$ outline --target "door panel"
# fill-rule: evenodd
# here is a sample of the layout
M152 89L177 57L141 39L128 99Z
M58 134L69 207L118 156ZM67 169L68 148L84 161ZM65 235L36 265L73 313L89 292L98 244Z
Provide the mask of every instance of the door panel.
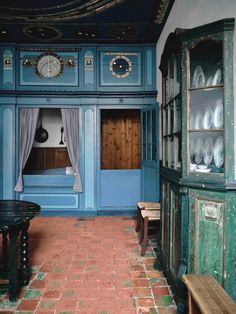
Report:
M159 201L160 180L159 175L159 154L158 137L159 130L158 105L148 108L141 110L142 135L142 200L146 201L155 202Z

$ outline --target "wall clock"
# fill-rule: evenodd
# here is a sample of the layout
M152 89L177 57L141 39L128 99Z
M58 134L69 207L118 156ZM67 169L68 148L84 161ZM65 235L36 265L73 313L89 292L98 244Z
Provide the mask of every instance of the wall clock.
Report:
M40 77L59 77L63 71L64 68L64 64L62 59L55 53L51 52L47 52L38 56L35 63L35 70L36 74Z
M141 86L142 82L141 77L142 77L141 72L141 52L137 51L126 51L125 49L122 51L100 51L100 86Z
M110 71L112 75L118 78L122 78L121 79L126 77L129 76L132 70L132 64L131 60L127 57L123 55L118 55L118 56L113 57L109 64Z
M59 50L61 51L49 50L31 50L23 50L19 52L20 61L19 63L20 69L20 73L19 86L39 86L40 90L42 85L45 89L50 89L50 86L79 86L79 70L78 66L79 62L79 51L67 51Z

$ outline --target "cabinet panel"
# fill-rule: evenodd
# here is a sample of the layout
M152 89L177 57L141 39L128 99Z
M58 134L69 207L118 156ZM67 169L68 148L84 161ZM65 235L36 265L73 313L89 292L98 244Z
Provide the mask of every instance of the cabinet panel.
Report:
M177 277L178 271L181 261L181 199L179 186L166 180L162 179L161 182L161 201L162 205L161 210L161 258L164 269L167 273L167 278L175 285L177 285Z
M169 252L169 197L168 199L169 191L169 187L168 182L167 182L163 180L161 182L161 205L162 203L161 212L161 241L162 253L163 257L167 264L167 259Z
M171 191L170 195L171 199L170 206L170 268L173 275L174 276L176 276L180 265L181 255L181 214L180 199L179 190L174 187L171 187Z
M199 199L196 204L197 208L197 224L195 232L196 254L196 261L195 272L201 274L212 274L217 280L221 285L223 282L223 261L224 239L223 227L224 217L224 203L219 202L207 201Z
M224 273L225 265L224 267L225 247L225 223L226 201L224 201L225 195L220 193L217 195L213 192L197 193L194 191L190 191L190 234L194 235L190 239L190 249L189 272L200 274L211 274L222 286L224 283Z

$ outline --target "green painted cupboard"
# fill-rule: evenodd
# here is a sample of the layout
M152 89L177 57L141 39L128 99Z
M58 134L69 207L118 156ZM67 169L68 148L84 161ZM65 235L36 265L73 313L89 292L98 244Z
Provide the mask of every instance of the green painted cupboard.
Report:
M184 273L211 274L218 281L232 298L236 301L236 250L235 246L236 232L236 200L234 118L233 79L233 39L234 19L225 19L187 30L178 29L168 37L161 60L160 69L163 76L162 129L162 163L160 172L161 178L161 242L160 259L165 273L179 299L184 298L184 291L180 276Z

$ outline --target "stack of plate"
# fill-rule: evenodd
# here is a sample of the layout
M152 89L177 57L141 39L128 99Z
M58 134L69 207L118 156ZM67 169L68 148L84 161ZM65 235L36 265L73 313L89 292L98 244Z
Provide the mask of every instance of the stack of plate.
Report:
M201 66L197 66L195 69L192 82L192 87L195 88L201 88L205 86L205 78L202 67Z
M197 111L195 121L195 129L202 129L203 120L202 113L199 111Z
M207 166L212 162L213 156L214 145L213 141L211 137L207 137L204 143L203 152L203 160L205 165Z
M198 138L195 145L194 156L194 157L196 164L200 164L202 162L203 156L203 142L201 138Z
M213 122L214 128L222 128L223 126L223 122L224 118L223 113L223 101L222 99L218 99L214 107L214 111Z
M224 145L223 136L218 136L215 142L214 147L213 153L214 155L214 162L216 166L216 167L221 168L224 163Z
M208 108L206 108L203 120L203 128L206 129L210 129L212 125L213 119L213 111L211 106L210 105L206 107Z
M222 80L222 71L219 67L215 73L212 83L212 85L217 85L221 84Z

